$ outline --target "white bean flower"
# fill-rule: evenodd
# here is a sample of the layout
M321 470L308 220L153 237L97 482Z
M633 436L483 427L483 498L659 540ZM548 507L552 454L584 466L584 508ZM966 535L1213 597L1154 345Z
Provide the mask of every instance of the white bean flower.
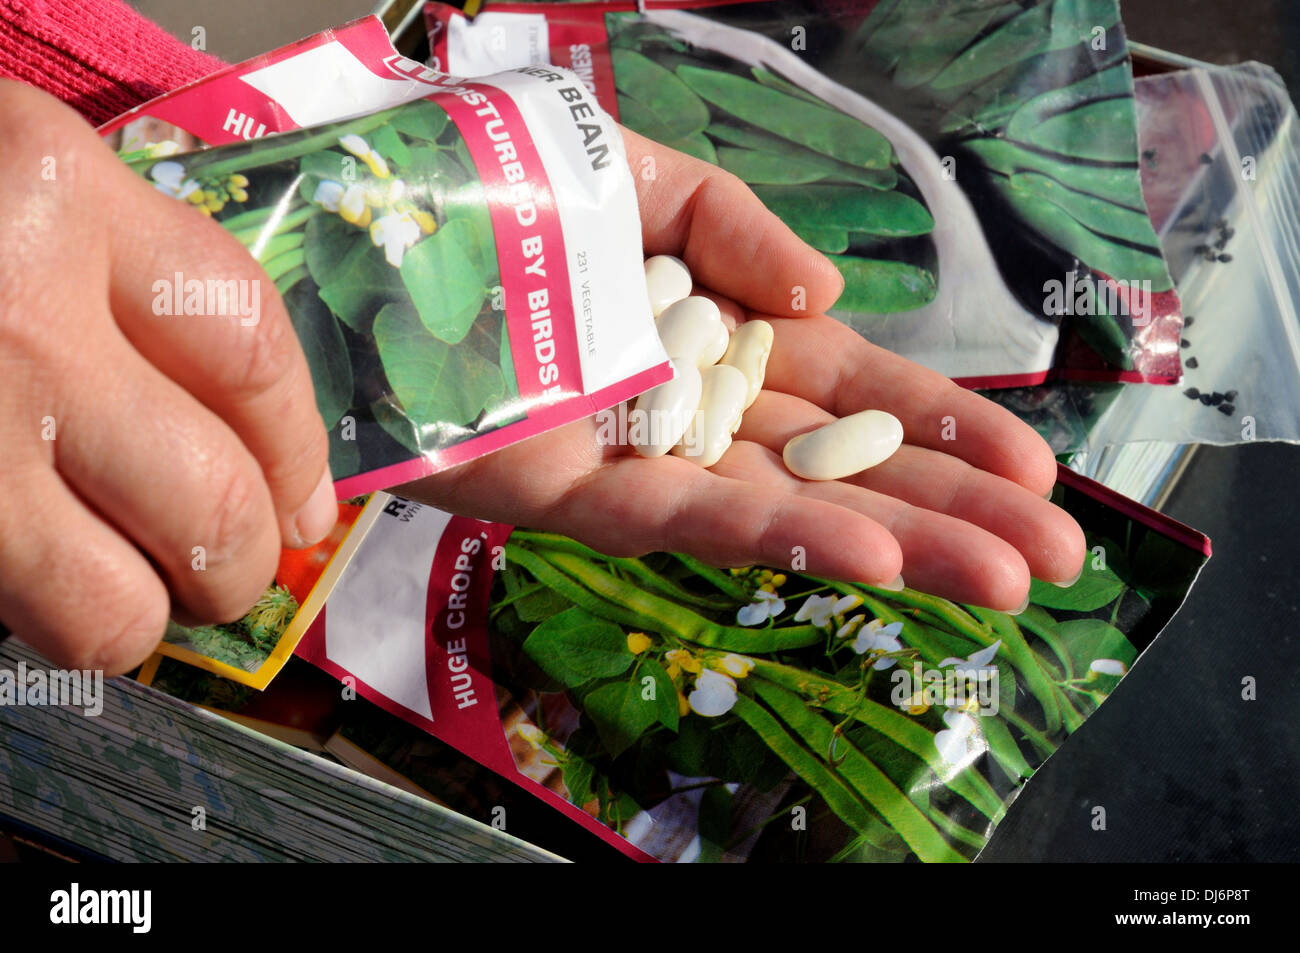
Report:
M150 171L150 176L154 181L155 188L178 199L185 199L199 187L197 182L192 179L185 178L185 168L180 162L165 161L154 164Z
M769 590L760 588L753 593L755 601L748 605L741 607L737 614L737 623L742 626L755 626L764 624L769 619L775 617L785 610L785 603L778 594Z
M972 750L972 738L978 738L978 723L972 715L956 709L949 709L943 713L943 720L948 727L935 735L934 741L940 757L949 764L959 766L968 760ZM977 750L983 750L981 745Z
M736 683L730 676L705 668L697 676L694 688L687 699L690 708L698 714L705 717L716 717L728 713L734 706L738 695Z
M384 248L386 260L395 268L400 268L406 250L418 241L422 233L420 227L410 214L389 213L376 220L370 227L370 238L376 246Z
M312 201L331 213L339 212L341 202L346 192L344 184L331 180L322 180L315 191Z
M351 134L340 137L339 144L350 153L363 161L374 175L379 178L389 178L390 172L384 159L359 135Z
M832 613L832 608L836 602L835 598L831 596L810 595L794 616L794 622L809 622L818 627L824 627L830 624Z
M885 625L878 619L873 619L859 630L852 645L854 652L860 656L869 652L882 656L895 652L901 651L903 647L898 637L904 627L902 621ZM876 660L872 667L876 670L886 669L896 664L896 658L882 657Z
M1120 660L1108 658L1099 658L1092 661L1090 665L1090 671L1098 674L1121 677L1127 673L1127 666Z
M1001 645L1000 639L994 643L969 655L966 659L951 657L945 658L939 663L940 667L951 665L956 666L959 673L970 678L978 678L978 673L982 671L989 672L996 671L996 667L992 661Z

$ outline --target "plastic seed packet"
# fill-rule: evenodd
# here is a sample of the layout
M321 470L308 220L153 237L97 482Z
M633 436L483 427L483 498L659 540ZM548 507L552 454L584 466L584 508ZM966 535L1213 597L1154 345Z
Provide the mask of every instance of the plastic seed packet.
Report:
M215 219L246 245L283 297L310 365L317 403L331 437L330 463L340 498L394 486L603 410L672 377L655 331L644 283L636 193L618 129L575 75L551 68L523 68L469 82L449 77L395 53L379 20L372 16L228 69L138 108L100 129L125 160L156 187ZM160 315L224 314L236 306L242 325L256 324L258 296L212 276L162 276L154 306Z
M260 599L243 617L231 623L204 625L190 628L170 621L155 655L187 664L254 689L264 689L293 655L294 649L325 603L327 595L390 497L381 491L364 500L341 503L335 528L318 544L302 550L282 549L275 576Z
M817 578L791 568L714 569L686 556L660 553L636 559L606 557L562 536L473 520L394 497L347 568L296 653L354 687L358 693L515 783L634 859L669 861L771 860L962 861L975 859L1023 784L1111 693L1177 610L1210 552L1206 537L1062 468L1055 498L1084 528L1091 553L1081 578L1069 588L1034 581L1029 609L1016 617L911 591L894 592Z
M1058 379L1172 383L1179 380L1180 307L1142 196L1130 66L1116 0L1038 0L1030 2L860 0L826 5L649 0L640 4L491 3L471 21L447 3L426 4L433 63L467 75L523 64L555 63L578 71L602 104L628 128L736 173L798 234L833 260L847 285L832 313L875 342L972 387L1017 387Z

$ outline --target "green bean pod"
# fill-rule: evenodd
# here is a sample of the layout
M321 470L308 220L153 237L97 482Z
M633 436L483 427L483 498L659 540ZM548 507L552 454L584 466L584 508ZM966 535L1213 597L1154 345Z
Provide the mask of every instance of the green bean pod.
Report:
M834 813L854 830L866 836L869 842L882 847L888 844L890 831L859 798L845 781L833 772L816 756L785 730L773 715L757 702L743 694L738 696L732 711L753 730L781 760L823 798Z
M924 862L965 861L964 857L952 848L925 815L884 773L845 738L835 738L831 722L807 706L800 697L773 683L760 680L753 685L758 696L815 752L829 752L833 740L839 762L835 772L849 783L856 793L879 813Z
M930 271L905 262L869 259L846 255L828 255L845 279L845 288L833 309L862 314L884 314L912 311L932 301L937 291L937 280Z
M923 725L898 711L866 698L847 686L814 674L759 658L750 677L767 680L803 697L806 702L844 717L851 717L920 759L943 778L942 763L938 757L933 734ZM943 780L946 786L995 823L1004 815L1005 806L983 776L974 771L963 771Z
M866 169L839 161L823 154L804 148L765 131L747 127L714 122L706 130L707 134L720 142L794 160L804 165L813 165L823 170L826 178L843 179L875 189L889 190L895 188L898 182L898 174L893 168L875 169Z
M650 630L672 635L704 647L743 653L777 652L816 644L824 639L824 630L810 625L763 628L753 628L719 625L682 606L669 602L615 577L584 559L568 553L547 552L544 559L602 599L614 604L624 606L643 620Z
M1038 172L1078 192L1083 192L1108 202L1140 212L1145 211L1136 159L1126 165L1098 165L1071 162L1067 159L1032 151L1007 140L995 138L980 138L963 141L963 146L974 154L989 169L1008 177L1020 172Z

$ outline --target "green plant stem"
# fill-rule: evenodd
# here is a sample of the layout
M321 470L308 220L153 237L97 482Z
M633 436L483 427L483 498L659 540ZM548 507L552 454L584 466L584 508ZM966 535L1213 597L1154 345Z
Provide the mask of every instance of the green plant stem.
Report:
M752 598L752 591L725 571L710 566L686 554L674 553L674 558L726 595L743 603L749 602Z
M324 210L314 204L303 204L287 214L277 223L276 228L270 237L273 239L296 229ZM264 237L266 221L271 216L267 215L263 222L235 230L231 233L246 246L250 247ZM223 226L230 227L223 222Z
M269 277L275 281L297 267L305 265L305 258L303 249L299 247L285 252L264 263L263 267Z

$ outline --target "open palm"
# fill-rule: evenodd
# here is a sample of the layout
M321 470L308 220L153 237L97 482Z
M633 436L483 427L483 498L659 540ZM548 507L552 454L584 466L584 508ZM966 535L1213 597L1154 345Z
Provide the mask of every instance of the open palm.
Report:
M1056 464L1048 445L1010 413L933 372L874 346L824 313L843 286L835 266L801 241L734 176L624 130L629 162L637 177L645 252L675 254L688 263L700 292L712 296L732 321L761 317L774 325L775 339L763 391L747 412L732 447L710 471L674 455L646 460L626 446L602 445L596 419L582 420L401 488L399 492L458 513L564 533L611 555L637 555L652 551L682 551L717 565L787 566L800 555L811 573L888 585L901 574L908 586L960 601L1012 612L1025 603L1030 577L1066 582L1076 576L1086 553L1082 531L1068 515L1044 499L1055 482ZM905 443L892 458L870 470L842 481L809 482L790 475L780 456L787 439L841 416L871 408L889 411L903 423Z

